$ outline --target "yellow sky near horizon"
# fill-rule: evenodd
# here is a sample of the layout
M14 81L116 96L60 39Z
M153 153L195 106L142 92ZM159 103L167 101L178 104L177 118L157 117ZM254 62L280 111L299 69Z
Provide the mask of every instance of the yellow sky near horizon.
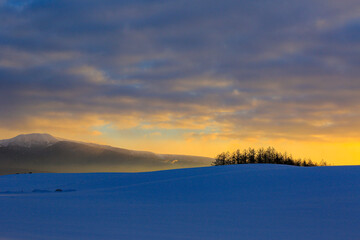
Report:
M281 151L286 151L299 158L310 158L317 162L323 160L334 165L349 165L360 164L360 69L359 65L360 47L360 2L352 0L335 1L319 0L272 3L268 1L189 1L188 5L180 1L116 1L109 3L102 1L58 1L54 4L31 1L0 1L0 139L10 138L23 133L46 133L63 138L110 145L123 148L156 152L214 157L221 152L239 148L272 146Z
M220 138L190 138L185 136L170 140L161 138L161 134L148 134L141 137L137 136L136 139L130 136L109 137L99 131L85 132L78 131L74 126L68 128L68 131L54 129L52 132L49 128L44 131L38 130L34 132L42 133L48 133L54 136L66 139L89 142L134 150L149 151L157 153L170 154L195 155L209 157L214 157L218 154L225 151L233 151L237 149L242 149L250 147L256 148L274 146L278 151L287 152L298 158L309 158L316 162L324 160L330 165L360 165L360 142L348 140L346 141L313 141L309 142L280 139L252 139L236 140ZM0 134L3 139L11 138L21 134L33 133L34 131L29 131L21 132L1 129Z

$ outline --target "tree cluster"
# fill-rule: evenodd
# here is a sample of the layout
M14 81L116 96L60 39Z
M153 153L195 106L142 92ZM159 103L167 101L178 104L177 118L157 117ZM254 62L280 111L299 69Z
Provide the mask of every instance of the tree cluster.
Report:
M323 161L319 164L315 163L310 159L302 159L298 158L298 159L293 158L291 154L278 152L272 147L268 147L267 149L261 148L257 149L251 148L245 149L241 151L239 149L231 153L229 152L224 152L218 155L213 163L214 166L224 165L241 164L269 163L270 164L280 164L300 166L326 166L326 162Z

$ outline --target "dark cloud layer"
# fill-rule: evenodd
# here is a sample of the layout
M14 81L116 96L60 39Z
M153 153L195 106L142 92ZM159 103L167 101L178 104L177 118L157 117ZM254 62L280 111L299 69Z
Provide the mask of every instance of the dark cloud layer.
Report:
M190 1L110 1L0 0L0 124L14 129L32 117L47 118L50 112L56 112L73 119L82 115L96 115L116 125L116 120L126 115L136 116L140 123L145 120L155 127L178 128L190 126L185 123L194 121L194 116L202 120L203 127L193 126L197 130L216 126L218 136L241 138L250 135L273 137L307 139L321 135L331 137L340 135L360 138L358 129L360 101L360 3L352 0L338 1L333 0L291 1L278 0L240 1L231 0L219 1L200 0ZM158 120L159 115L171 115L167 119Z

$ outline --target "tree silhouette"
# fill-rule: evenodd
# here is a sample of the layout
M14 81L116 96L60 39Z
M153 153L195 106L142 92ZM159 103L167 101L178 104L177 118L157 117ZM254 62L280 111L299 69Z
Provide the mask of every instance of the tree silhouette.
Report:
M212 165L217 166L221 165L244 164L264 163L273 164L280 164L300 166L308 167L309 166L327 166L326 162L323 160L318 164L314 163L311 159L294 159L292 155L286 152L282 153L277 151L272 147L268 147L267 149L261 148L258 149L250 148L242 150L238 149L232 153L228 152L219 153L212 164Z

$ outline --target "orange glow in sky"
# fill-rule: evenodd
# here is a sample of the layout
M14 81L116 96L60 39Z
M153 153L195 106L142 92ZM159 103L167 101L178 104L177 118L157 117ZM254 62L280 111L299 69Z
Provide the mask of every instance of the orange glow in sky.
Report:
M221 152L238 148L273 146L280 151L287 151L297 157L324 160L333 165L360 164L360 69L359 64L360 46L359 1L274 1L196 1L185 4L181 1L69 1L0 1L0 140L27 133L47 133L62 138L106 144L124 148L162 153L186 154L214 157Z

